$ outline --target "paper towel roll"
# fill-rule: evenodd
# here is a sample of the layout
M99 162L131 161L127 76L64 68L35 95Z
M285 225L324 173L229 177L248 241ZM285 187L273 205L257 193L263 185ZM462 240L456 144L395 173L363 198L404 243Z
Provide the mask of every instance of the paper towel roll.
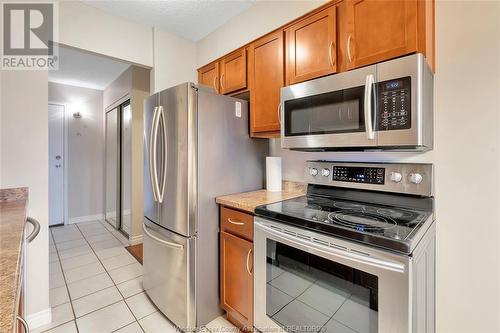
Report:
M278 192L282 190L282 176L281 161L281 157L266 157L266 187L268 191Z

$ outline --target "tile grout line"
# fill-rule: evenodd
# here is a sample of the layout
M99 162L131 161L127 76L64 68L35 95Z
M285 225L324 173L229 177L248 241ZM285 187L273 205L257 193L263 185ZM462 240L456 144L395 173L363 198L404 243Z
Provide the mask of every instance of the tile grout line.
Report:
M118 287L106 268L92 246L90 244L83 233L82 234L83 236L91 248L92 252L96 255L97 259L101 264L104 268L106 273L121 296L123 298L119 302L123 301L135 320L143 332L145 332L144 330L137 319L135 315L127 303L125 298ZM132 322L118 329L120 329L129 325L133 323L134 322ZM102 226L102 223L99 219L99 222ZM80 231L81 232L80 228L77 225L77 227ZM106 229L107 231L111 233L110 231ZM123 247L123 244L120 245ZM76 318L75 321L76 323Z
M66 324L71 321L75 321L75 326L77 326L77 330L79 330L77 324L76 319L81 318L92 313L102 309L106 307L120 302L126 299L120 291L112 278L107 274L110 278L114 285L113 286L117 289L119 293L122 298L118 301L112 303L89 312L77 318L75 311L74 313L73 301L75 301L102 291L111 287L100 289L89 294L73 299L71 297L69 291L68 284L65 277L59 257L57 245L54 239L53 240L57 255L58 253L59 264L61 268L61 274L65 280L65 285L67 293L68 293L69 301L61 304L60 305L71 303L72 308L74 317L72 320L65 322L53 327L46 330L41 333L43 333ZM94 276L107 273L107 269L102 263L94 250L92 246L88 241L83 233L79 227L78 228L75 223L75 228L79 231L82 236L82 238L87 244L92 251L92 252L96 257L98 261L103 267L105 271L94 275ZM82 265L77 267L70 269L71 270L83 267L86 265ZM78 256L70 257L63 260L69 259L79 257ZM141 293L141 292L129 296L129 298ZM126 280L121 283L127 282L133 280ZM106 229L106 232L112 233L110 231ZM123 327L133 324L129 323ZM71 282L75 282L82 281L80 280L76 281ZM113 256L112 259L117 256ZM125 265L121 267L128 266ZM120 329L124 327L118 328Z
M73 315L73 319L71 321L74 321L77 332L78 333L79 333L78 325L77 325L76 321L76 317L72 302L71 301L71 297L69 291L68 285L67 283L65 274L62 268L62 266L61 259L59 254L59 250L57 247L52 230L50 230L50 232L54 245L58 259L59 265L61 269L61 273L63 276L64 281L68 298ZM52 330L53 328L58 327L70 322L70 321L67 321L57 326L47 329L46 331ZM49 305L50 303L50 295L49 296ZM60 305L63 305L67 303L64 303ZM50 289L49 292L50 293Z

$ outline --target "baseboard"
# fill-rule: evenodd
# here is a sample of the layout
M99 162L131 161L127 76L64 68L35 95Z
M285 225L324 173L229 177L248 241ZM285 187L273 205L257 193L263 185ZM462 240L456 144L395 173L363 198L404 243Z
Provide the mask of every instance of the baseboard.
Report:
M129 236L129 241L130 245L135 245L143 243L143 235L138 235L136 236Z
M78 217L70 218L68 224L80 223L85 222L89 222L98 220L102 220L104 219L104 215L102 214L97 214L95 215L80 216Z
M39 312L28 315L26 319L28 323L30 330L35 329L44 325L51 323L52 319L52 315L51 308L46 309Z

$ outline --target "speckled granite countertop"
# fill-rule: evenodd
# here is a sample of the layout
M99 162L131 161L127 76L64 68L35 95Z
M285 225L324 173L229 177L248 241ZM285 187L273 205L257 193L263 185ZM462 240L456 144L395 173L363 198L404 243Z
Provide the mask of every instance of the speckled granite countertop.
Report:
M305 195L306 189L307 188L306 184L284 181L281 192L269 192L264 189L255 191L234 194L218 197L217 197L215 202L224 206L248 212L253 214L257 206L281 201Z
M21 270L22 251L24 231L26 218L26 209L28 198L28 192L27 188L18 188L14 189L0 189L0 333L9 333L14 332L15 319L17 304L17 300L20 286L19 281Z

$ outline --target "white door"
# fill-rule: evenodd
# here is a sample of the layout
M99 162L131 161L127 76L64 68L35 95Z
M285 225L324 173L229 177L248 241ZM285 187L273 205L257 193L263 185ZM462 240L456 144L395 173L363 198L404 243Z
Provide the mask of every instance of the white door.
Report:
M60 105L49 104L48 110L49 120L49 225L64 224L64 171L65 166L64 151L64 123L65 119L64 114L64 106Z

